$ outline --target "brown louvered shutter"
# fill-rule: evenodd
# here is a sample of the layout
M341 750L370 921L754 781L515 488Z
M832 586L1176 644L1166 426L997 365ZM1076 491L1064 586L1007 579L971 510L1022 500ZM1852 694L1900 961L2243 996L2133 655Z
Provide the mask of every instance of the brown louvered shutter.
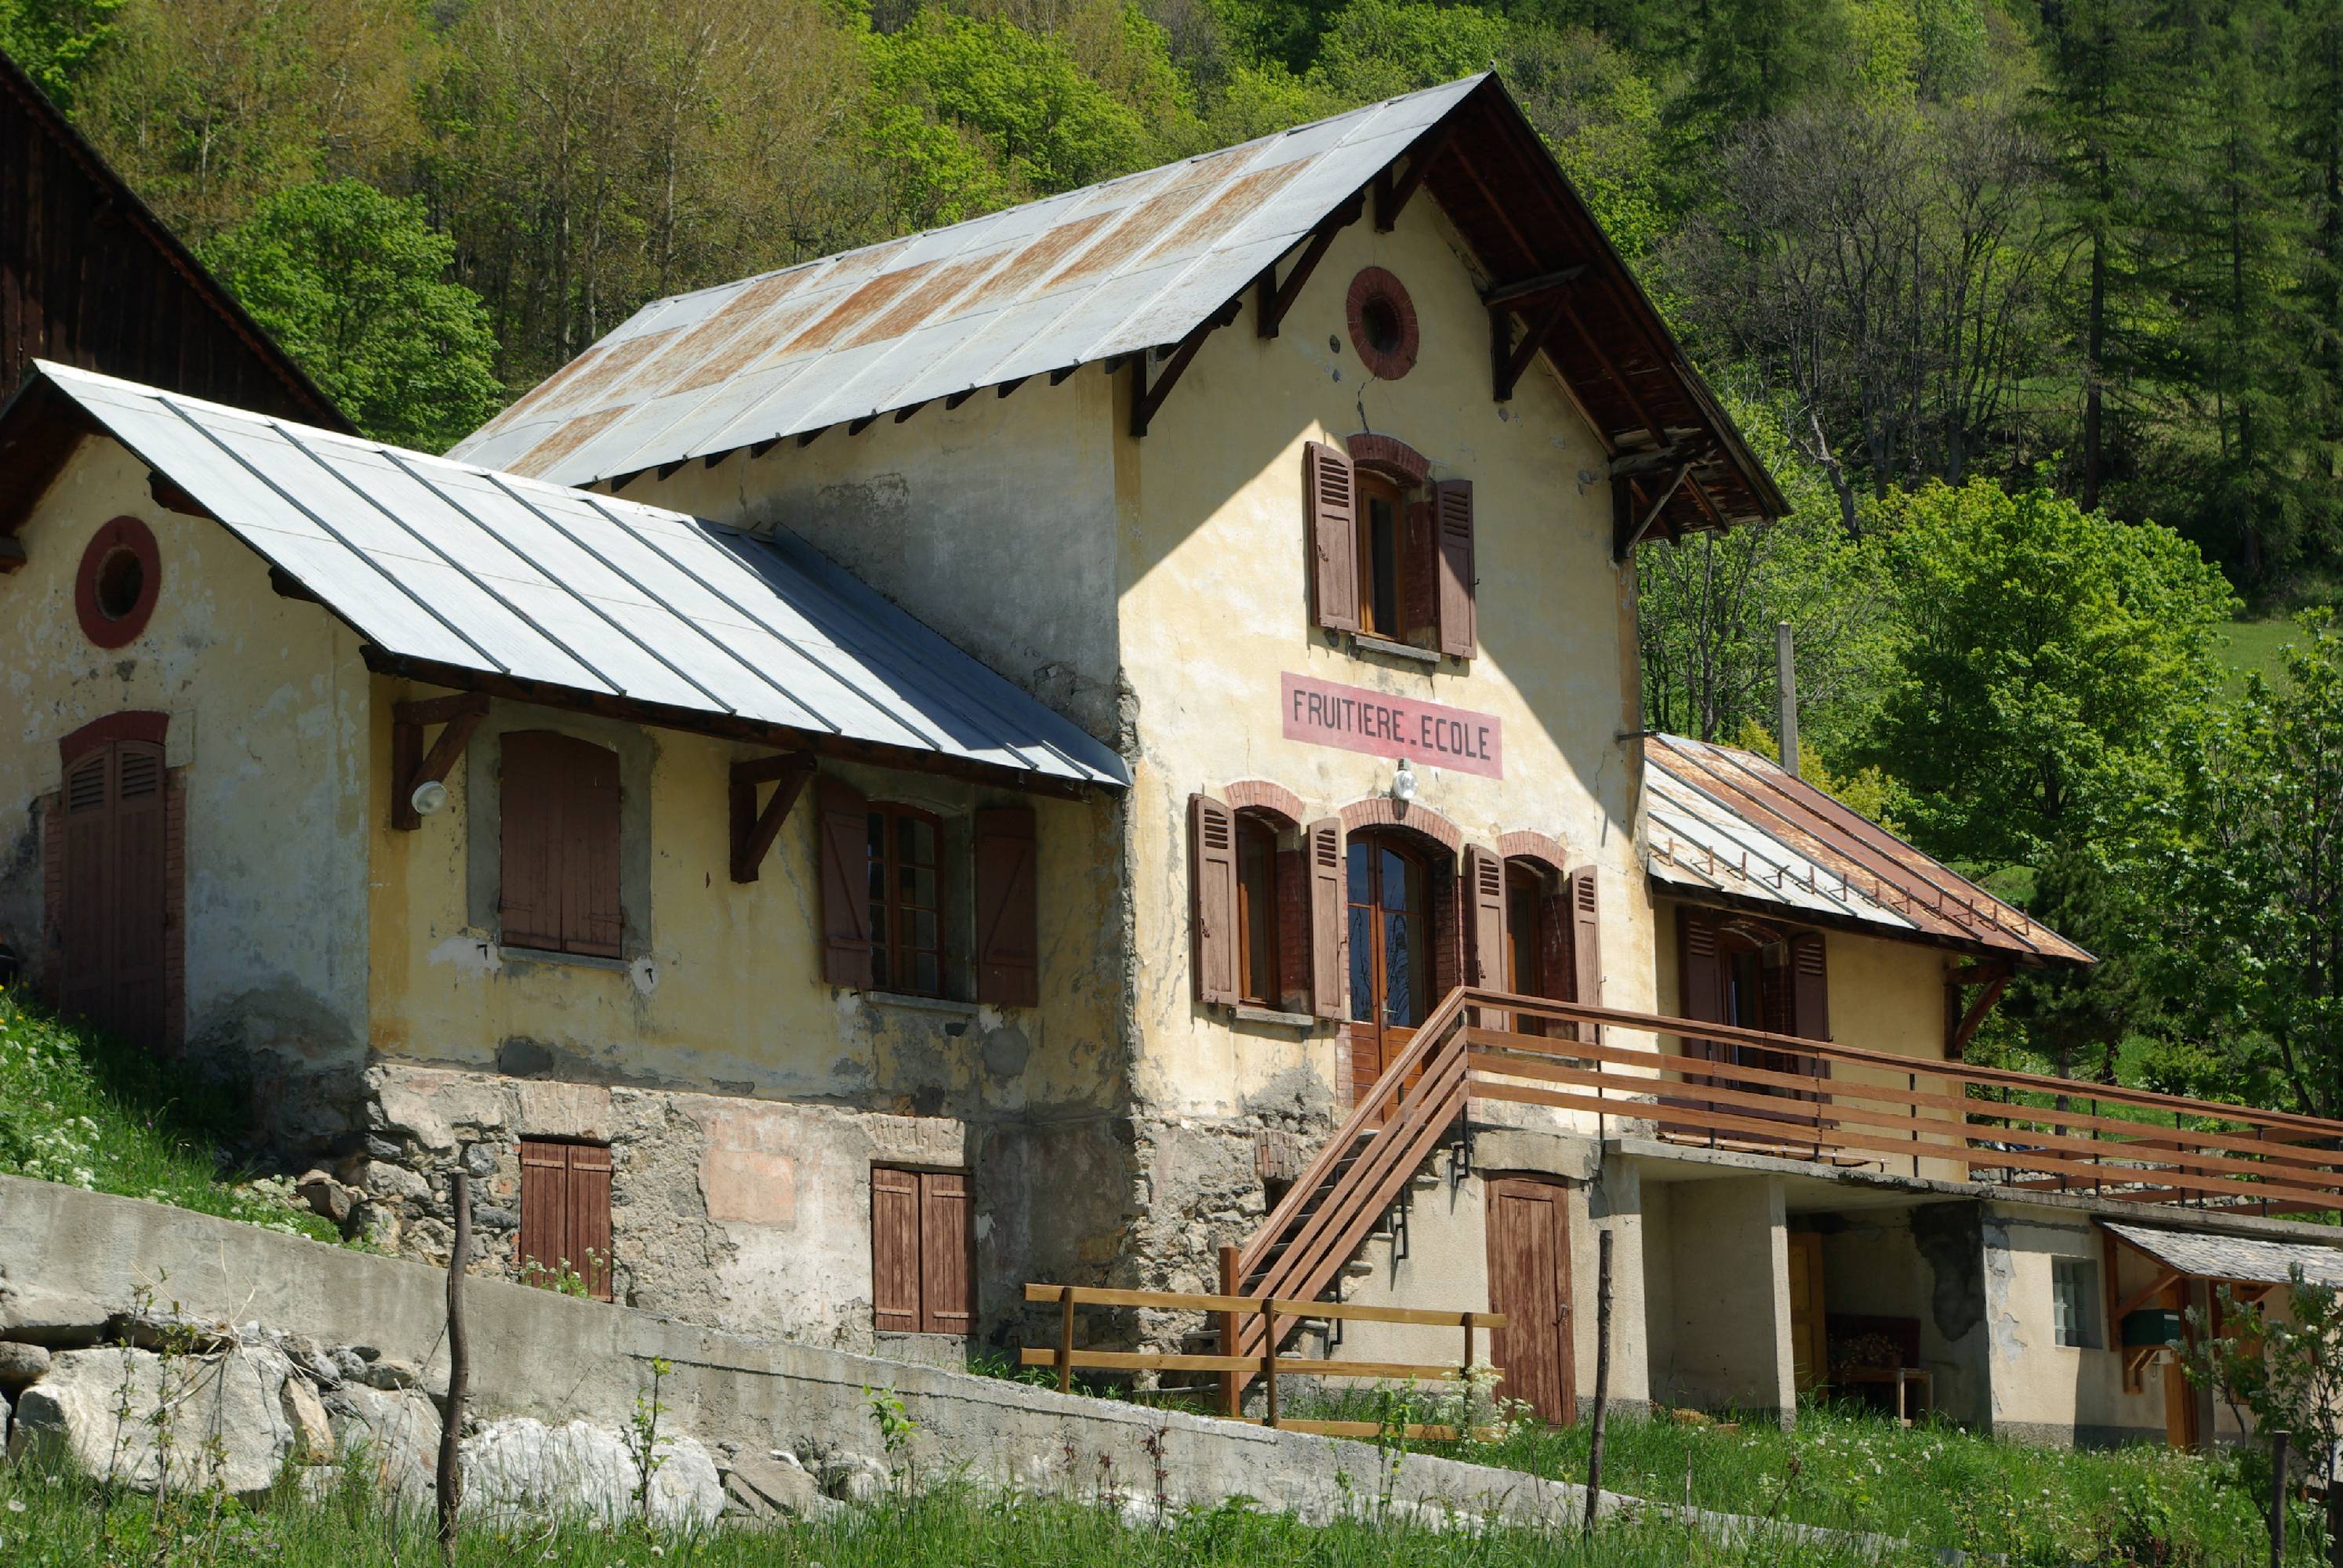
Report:
M920 1217L920 1327L922 1332L967 1335L972 1329L974 1299L971 1258L973 1241L971 1189L968 1176L954 1172L921 1172L919 1178Z
M555 737L559 759L559 856L562 870L561 948L568 952L613 958L622 956L623 919L619 898L620 813L618 755L610 749L567 737Z
M521 1221L518 1256L528 1282L550 1285L552 1279L526 1272L531 1263L551 1275L571 1258L568 1216L568 1146L538 1139L520 1139L521 1190Z
M1587 865L1569 873L1565 880L1571 916L1574 1000L1587 1007L1602 1005L1602 966L1599 931L1600 911L1598 869Z
M116 774L112 853L114 894L110 1026L126 1038L149 1047L162 1046L166 931L166 774L162 746L150 742L125 741L115 744Z
M1447 656L1472 658L1476 649L1476 572L1473 488L1470 480L1442 480L1432 485L1432 506L1437 516L1439 578L1438 603L1440 652Z
M879 1332L919 1332L921 1320L920 1269L920 1203L918 1177L912 1172L875 1166L872 1171L871 1204L874 1325Z
M568 1161L567 1186L569 1252L573 1269L585 1280L589 1294L599 1300L611 1300L612 1218L611 1211L612 1160L608 1146L597 1144L567 1144Z
M1679 909L1681 990L1684 1016L1694 1021L1725 1021L1725 993L1717 927L1712 916L1693 909ZM1687 1040L1684 1043L1686 1054L1710 1058L1715 1053L1710 1041Z
M978 927L976 1000L1004 1006L1033 1006L1039 1003L1036 836L1031 807L984 808L976 812L974 881Z
M1474 987L1504 990L1505 887L1503 860L1494 852L1474 844L1465 847L1465 878L1470 901L1469 948L1470 958L1469 980Z
M1404 601L1401 608L1402 624L1399 636L1411 638L1419 633L1437 628L1441 604L1439 540L1433 507L1426 501L1413 501L1405 507L1402 583Z
M111 795L112 747L90 753L67 774L63 793L64 885L60 924L62 935L60 1006L65 1016L96 1019L108 998L112 975L113 876Z
M1828 1005L1825 939L1821 932L1806 931L1793 935L1789 942L1790 989L1793 998L1790 1032L1808 1040L1827 1040L1831 1039Z
M499 915L501 940L506 945L558 950L562 942L558 762L550 743L558 738L548 732L515 731L502 736L499 780L500 866Z
M1304 487L1313 562L1312 581L1316 624L1331 629L1356 632L1359 628L1355 472L1345 452L1321 442L1305 444Z
M873 982L870 911L870 828L866 800L860 791L836 779L821 778L818 788L820 909L824 938L821 970L826 984L867 990Z
M1233 812L1225 805L1200 793L1191 797L1191 823L1192 955L1197 999L1205 1003L1234 1004L1238 999L1238 929Z
M1311 824L1305 831L1305 849L1308 859L1311 997L1312 1011L1317 1018L1342 1019L1347 1016L1347 950L1348 915L1342 826L1339 819L1327 817Z

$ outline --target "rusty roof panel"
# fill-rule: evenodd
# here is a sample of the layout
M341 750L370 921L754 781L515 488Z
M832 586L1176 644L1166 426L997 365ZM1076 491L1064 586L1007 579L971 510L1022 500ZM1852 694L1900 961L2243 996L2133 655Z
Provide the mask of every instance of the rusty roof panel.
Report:
M512 410L458 445L452 456L509 466L522 462L560 482L584 484L759 440L812 430L838 418L891 410L1177 339L1243 290L1262 262L1302 238L1485 80L1474 77L1383 102L1301 128L879 246L649 305L607 339L605 355L566 395L558 418L547 405ZM753 315L742 297L809 268L821 270L787 296L790 304L828 305L782 340L772 314ZM563 427L615 404L633 410L622 422L606 415L582 436ZM738 306L749 321L736 336L713 328ZM689 333L690 351L649 355ZM750 335L769 336L779 346L750 353Z
M1644 846L1648 873L1685 898L1774 904L1795 915L1860 922L1898 935L2011 956L2031 963L2090 963L2091 954L1777 765L1747 751L1664 734L1645 736Z
M502 678L768 728L776 745L837 737L906 764L942 758L983 768L1008 783L1127 785L1128 770L1114 752L918 622L785 531L763 540L673 512L301 426L38 361L35 372L147 467L167 479L387 656L436 667L433 678Z

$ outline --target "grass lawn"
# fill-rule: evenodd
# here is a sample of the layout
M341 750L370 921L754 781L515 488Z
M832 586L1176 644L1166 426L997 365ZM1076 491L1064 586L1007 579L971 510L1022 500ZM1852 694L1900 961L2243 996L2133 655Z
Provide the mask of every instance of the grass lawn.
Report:
M329 1241L341 1241L336 1227L280 1195L249 1186L221 1151L243 1132L246 1100L235 1086L197 1081L179 1065L106 1037L58 1022L0 989L0 1171L176 1206Z
M2247 674L2257 671L2275 684L2285 672L2279 651L2284 645L2302 640L2301 629L2290 619L2229 622L2222 628L2229 642L2220 657L2228 668L2225 695L2234 699L2244 693Z
M1431 1528L1379 1522L1370 1495L1354 1519L1316 1529L1241 1505L1129 1522L1116 1509L1082 1498L984 1494L945 1489L908 1503L880 1504L833 1521L773 1529L652 1537L635 1526L608 1531L476 1526L462 1533L455 1560L465 1568L1670 1568L1696 1563L1722 1568L1854 1567L1858 1559L1761 1534L1725 1547L1657 1520L1614 1523L1585 1539L1571 1520L1550 1530ZM358 1486L313 1503L291 1495L256 1511L199 1496L166 1502L126 1496L109 1504L89 1485L0 1464L0 1561L15 1568L63 1568L101 1563L178 1568L266 1563L289 1568L416 1568L438 1562L427 1518L388 1516ZM1886 1568L1916 1568L1936 1559L1920 1554L1869 1560Z

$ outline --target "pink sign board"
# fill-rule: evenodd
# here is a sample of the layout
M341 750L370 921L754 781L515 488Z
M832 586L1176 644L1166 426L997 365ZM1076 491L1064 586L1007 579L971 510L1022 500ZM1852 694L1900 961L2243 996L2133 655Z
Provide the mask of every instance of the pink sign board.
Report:
M1282 677L1282 729L1288 739L1393 759L1405 758L1420 765L1502 779L1502 721L1498 717L1289 674Z

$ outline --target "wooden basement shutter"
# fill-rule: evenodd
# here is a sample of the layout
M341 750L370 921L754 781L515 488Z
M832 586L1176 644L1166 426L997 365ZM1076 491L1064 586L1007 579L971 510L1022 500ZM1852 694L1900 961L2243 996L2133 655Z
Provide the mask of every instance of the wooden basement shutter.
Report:
M1319 1018L1342 1019L1347 1017L1347 945L1348 916L1343 832L1339 818L1323 818L1309 825L1305 831L1309 895L1309 940L1312 1012Z
M1793 999L1791 1032L1804 1038L1825 1041L1831 1038L1828 1009L1825 939L1821 932L1803 931L1790 937L1790 988Z
M1036 845L1033 812L1028 806L981 809L976 813L974 879L977 917L976 1000L1003 1006L1038 1006L1038 932Z
M972 1186L965 1172L914 1171L875 1166L872 1171L872 1244L874 1327L880 1332L970 1334L974 1316Z
M1476 648L1476 572L1473 488L1470 480L1442 480L1431 486L1433 508L1437 517L1439 542L1439 648L1443 655L1465 658L1473 658Z
M533 1262L538 1271L526 1274L527 1282L555 1287L566 1270L578 1274L595 1299L611 1300L611 1154L608 1146L525 1138L519 1140L522 1172L519 1260L526 1271Z
M870 827L866 799L850 785L825 776L817 790L820 916L823 929L822 977L826 984L866 990L872 984L872 947L870 925Z
M1356 527L1357 508L1355 472L1346 453L1324 443L1305 444L1304 488L1313 560L1312 582L1316 624L1326 628L1356 632L1359 628Z
M501 940L506 945L614 958L622 956L623 924L618 870L620 832L618 765L615 750L585 740L548 731L511 731L502 736L499 787Z
M1201 793L1192 796L1190 806L1191 831L1192 955L1197 999L1202 1002L1233 1005L1238 1000L1239 969L1234 812L1224 804Z

